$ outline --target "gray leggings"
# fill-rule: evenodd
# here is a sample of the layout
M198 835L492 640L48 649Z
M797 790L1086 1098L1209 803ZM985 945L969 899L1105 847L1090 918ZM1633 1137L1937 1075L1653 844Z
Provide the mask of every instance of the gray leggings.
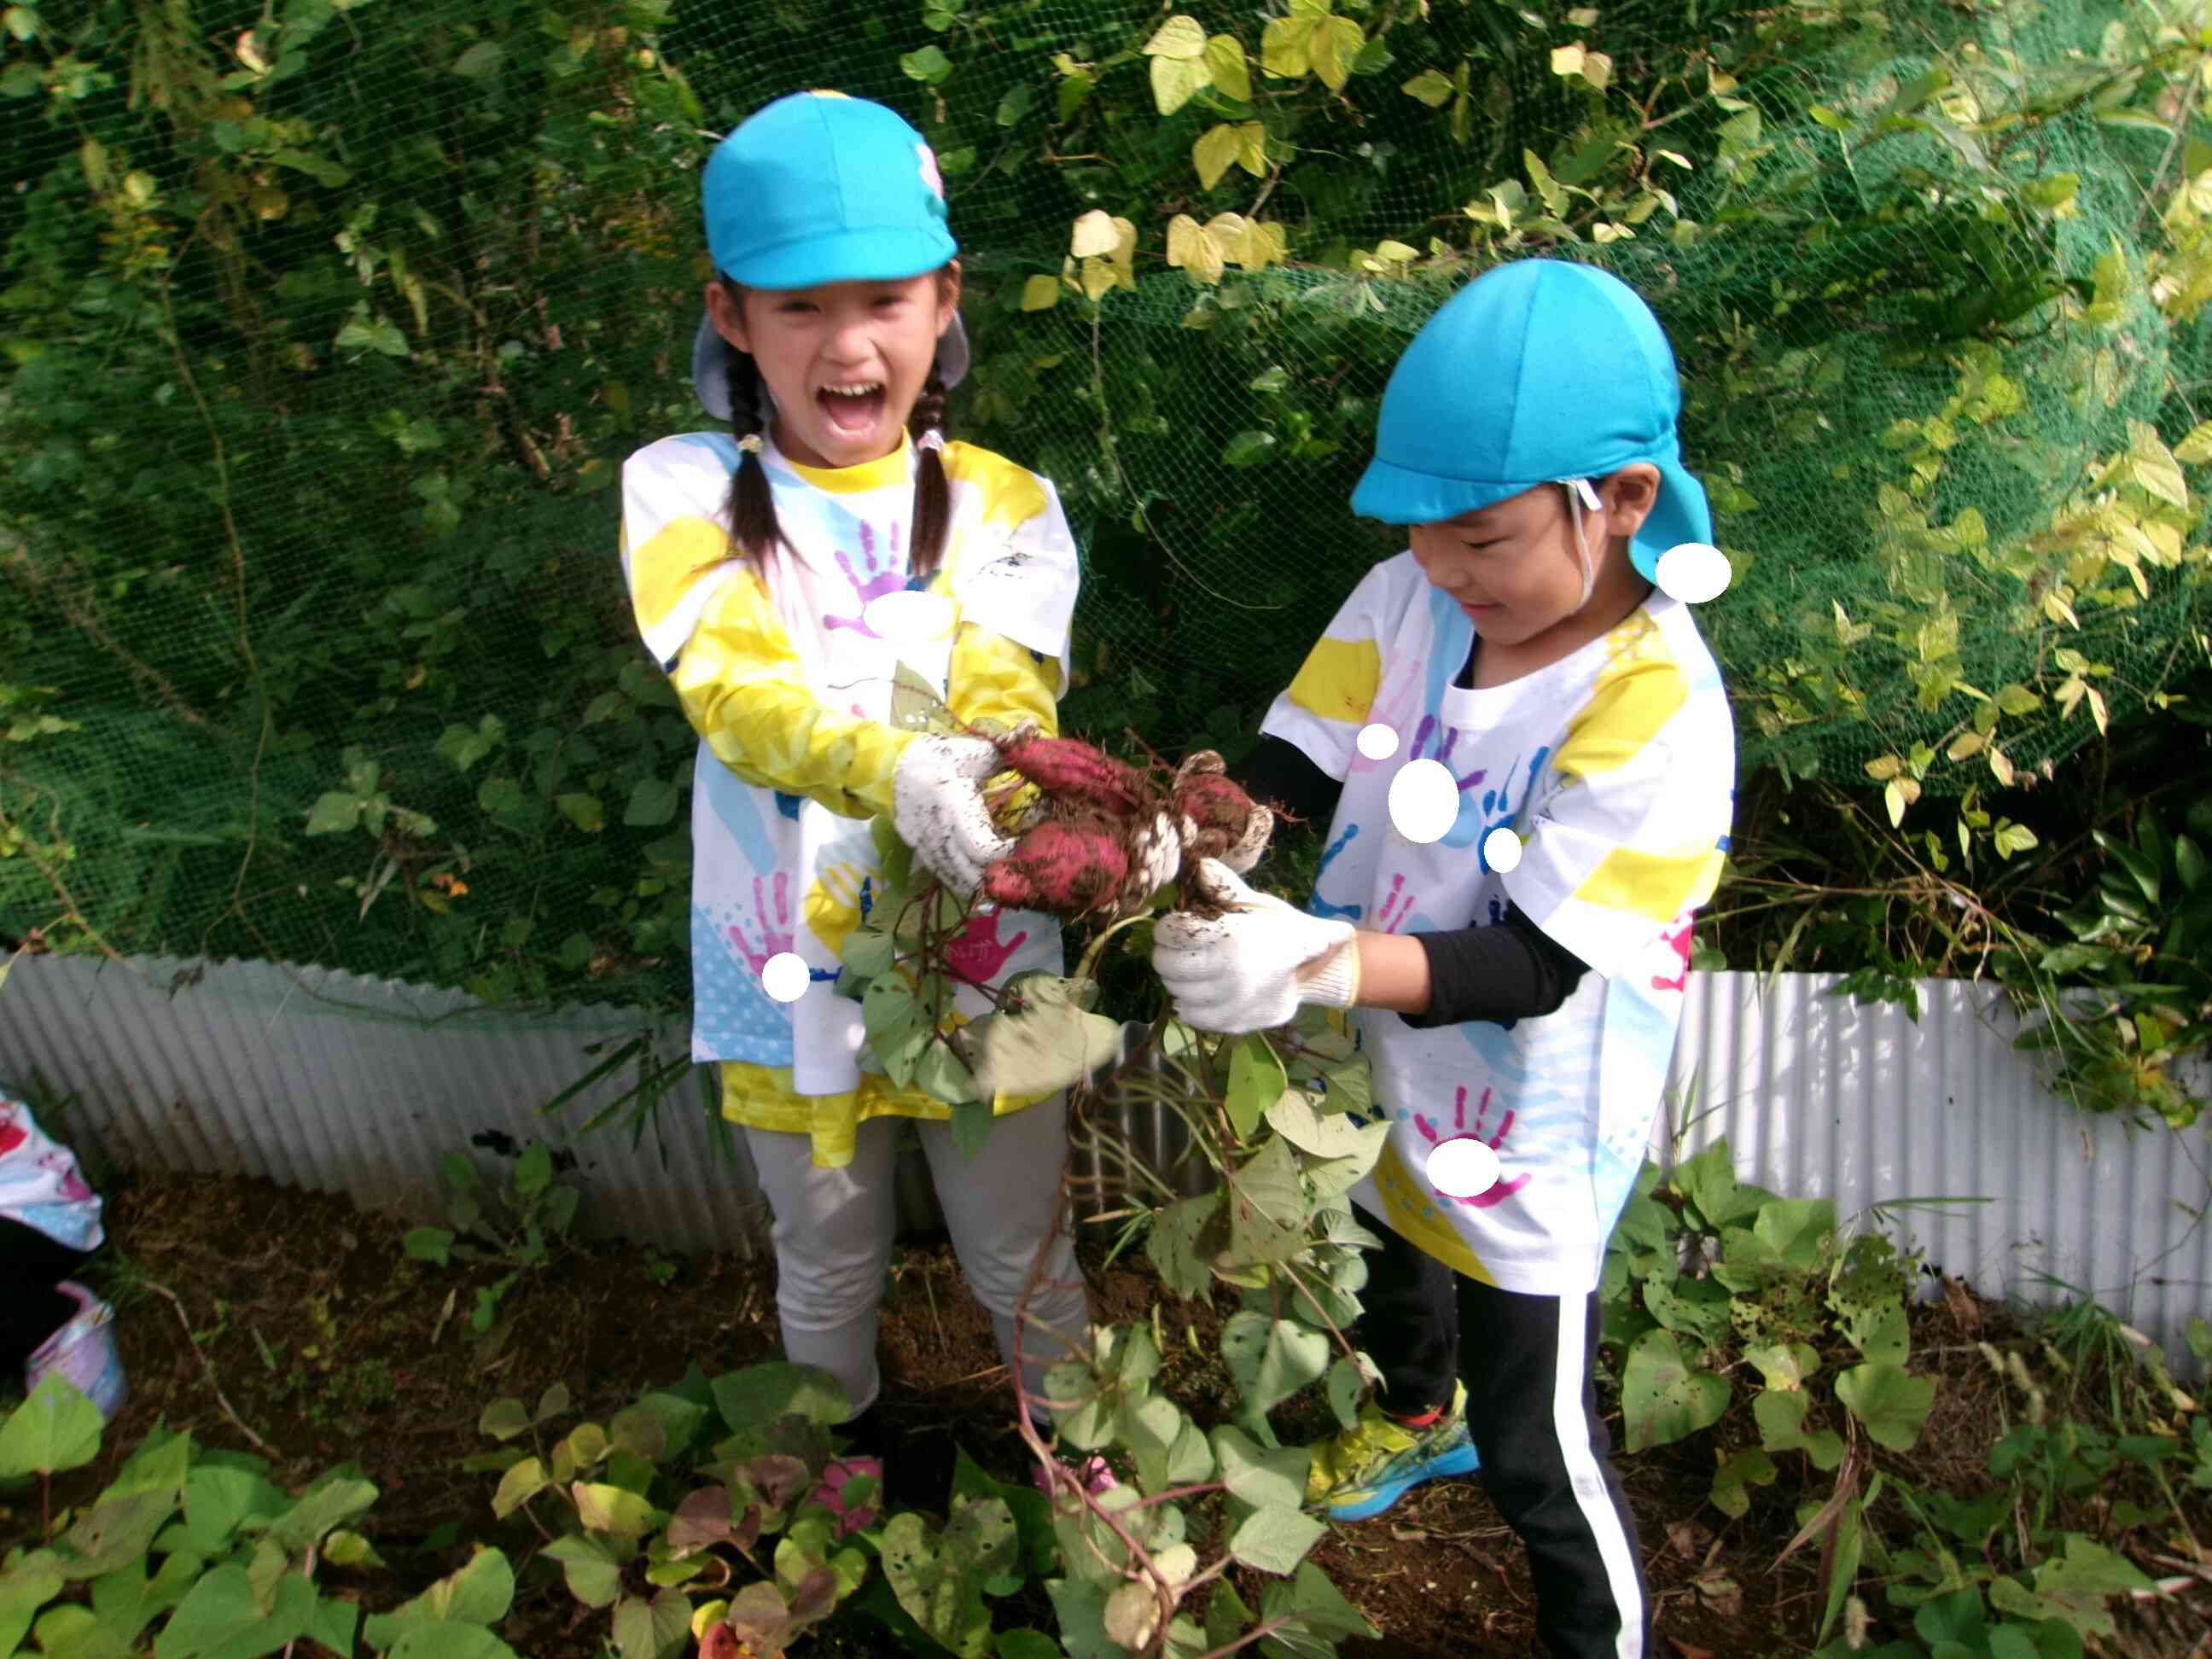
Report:
M830 1372L841 1381L855 1415L874 1402L881 1383L875 1346L895 1227L895 1157L902 1120L878 1117L860 1126L853 1162L834 1170L813 1165L808 1136L747 1127L746 1140L774 1215L780 1322L787 1357ZM1062 1198L1060 1178L1067 1148L1066 1097L1059 1097L1000 1117L972 1160L959 1151L945 1122L915 1122L959 1262L978 1301L991 1316L1001 1356L1013 1367L1016 1307ZM1022 1340L1027 1390L1040 1395L1045 1370L1075 1351L1089 1353L1087 1297L1068 1228L1054 1235L1024 1321Z

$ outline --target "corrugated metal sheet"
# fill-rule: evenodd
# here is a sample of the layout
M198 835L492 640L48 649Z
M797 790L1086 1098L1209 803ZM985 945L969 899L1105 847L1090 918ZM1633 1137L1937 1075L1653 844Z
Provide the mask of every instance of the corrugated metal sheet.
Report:
M635 1084L635 1073L611 1079L568 1103L556 1122L540 1109L598 1063L589 1046L638 1034L635 1012L588 1006L537 1017L484 1011L465 995L266 963L191 963L143 958L125 965L79 957L21 959L0 992L0 1075L21 1085L35 1073L58 1093L77 1097L67 1129L123 1164L250 1175L430 1218L439 1211L438 1157L479 1139L556 1139ZM641 1145L609 1127L574 1145L594 1227L675 1249L750 1248L762 1235L761 1206L741 1137L713 1137L696 1090L672 1097ZM686 1032L664 1033L661 1049L681 1054Z
M1844 1218L1869 1217L1918 1243L1933 1263L1987 1291L2045 1300L2087 1291L2181 1357L2188 1318L2212 1306L2206 1131L2147 1133L2082 1118L2047 1091L2011 1044L2012 1021L1988 988L1948 981L1923 986L1920 1018L1833 997L1827 975L1693 975L1667 1116L1654 1138L1662 1164L1727 1134L1741 1176L1790 1195L1832 1197ZM69 1128L124 1163L247 1174L422 1214L435 1211L437 1156L488 1133L524 1141L549 1136L541 1106L593 1065L587 1046L636 1034L635 1013L604 1006L532 1017L483 1011L464 995L268 963L106 963L82 957L21 960L0 995L0 1078L39 1074L79 1101ZM694 1090L671 1096L642 1146L605 1130L574 1146L596 1227L674 1249L750 1248L763 1220L741 1139L718 1146ZM1173 1117L1141 1104L1108 1105L1121 1132L1162 1165L1175 1153ZM572 1126L630 1085L624 1075L582 1095L561 1115ZM902 1218L911 1226L931 1220L927 1181L902 1185ZM1205 1172L1187 1164L1172 1176L1177 1191L1195 1191ZM661 1053L681 1054L684 1032L657 1034ZM1078 1175L1105 1176L1091 1156L1078 1152Z
M1835 992L1833 975L1694 975L1673 1071L1669 1115L1655 1133L1655 1156L1665 1164L1727 1137L1738 1176L1789 1195L1831 1197L1844 1220L1869 1219L1923 1248L1930 1264L1987 1292L2046 1304L2091 1293L2191 1370L2185 1336L2190 1317L2212 1309L2212 1232L2203 1223L2211 1194L2205 1125L2179 1133L2085 1118L2039 1081L2031 1059L2011 1046L2017 1024L1993 988L1960 981L1923 981L1917 1021L1896 1006L1860 1008Z

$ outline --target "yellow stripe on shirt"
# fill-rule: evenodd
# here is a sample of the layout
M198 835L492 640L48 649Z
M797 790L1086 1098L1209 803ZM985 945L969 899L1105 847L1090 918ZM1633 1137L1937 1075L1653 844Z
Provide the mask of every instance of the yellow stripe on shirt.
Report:
M1462 1274L1487 1285L1497 1282L1449 1220L1437 1212L1437 1205L1452 1200L1437 1198L1410 1176L1392 1143L1387 1140L1374 1171L1375 1186L1383 1203L1389 1224L1401 1237Z
M806 682L802 664L757 573L747 568L719 592L670 678L687 720L714 755L745 782L812 799L844 817L867 817L891 811L896 763L919 734L841 714L822 703Z
M1609 635L1610 660L1597 678L1589 701L1569 721L1567 735L1552 764L1562 777L1586 777L1619 770L1630 763L1689 701L1687 678L1668 650L1662 632L1646 614L1639 610Z
M1356 724L1365 722L1380 684L1382 668L1379 648L1373 640L1342 641L1324 635L1316 643L1288 690L1287 697L1294 704L1325 720Z
M1016 529L1047 512L1047 500L1035 474L994 452L958 442L947 445L941 458L949 480L965 483L975 492L981 505L981 522Z
M1579 902L1663 923L1674 921L1686 908L1702 905L1714 892L1724 864L1724 855L1711 843L1677 854L1655 853L1626 846L1613 848L1571 896Z

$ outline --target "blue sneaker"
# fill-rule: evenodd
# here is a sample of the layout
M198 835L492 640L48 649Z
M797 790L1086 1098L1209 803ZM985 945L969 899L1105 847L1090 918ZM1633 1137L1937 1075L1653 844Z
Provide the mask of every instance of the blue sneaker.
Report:
M1363 1406L1358 1424L1316 1448L1309 1474L1307 1502L1322 1506L1332 1522L1355 1522L1370 1518L1391 1509L1406 1492L1423 1482L1475 1473L1480 1462L1465 1424L1465 1387L1455 1384L1452 1403L1436 1422L1424 1428L1411 1427L1389 1416L1371 1399Z

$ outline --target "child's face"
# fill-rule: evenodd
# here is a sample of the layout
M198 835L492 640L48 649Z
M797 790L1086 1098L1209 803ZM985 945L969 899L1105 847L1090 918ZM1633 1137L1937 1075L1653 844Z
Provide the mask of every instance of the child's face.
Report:
M1547 483L1459 518L1411 527L1411 550L1429 580L1462 605L1484 641L1514 647L1537 640L1584 608L1584 567L1576 544L1577 526L1565 486ZM1656 470L1638 463L1595 485L1601 506L1581 512L1581 532L1596 582L1589 596L1591 605L1611 609L1638 583L1626 547L1656 498Z
M957 265L942 271L892 282L850 281L794 290L747 289L738 297L717 281L708 285L708 305L724 338L752 356L777 406L775 441L787 455L802 465L845 468L879 459L898 447L907 420L932 371L938 343L955 315L959 284Z

